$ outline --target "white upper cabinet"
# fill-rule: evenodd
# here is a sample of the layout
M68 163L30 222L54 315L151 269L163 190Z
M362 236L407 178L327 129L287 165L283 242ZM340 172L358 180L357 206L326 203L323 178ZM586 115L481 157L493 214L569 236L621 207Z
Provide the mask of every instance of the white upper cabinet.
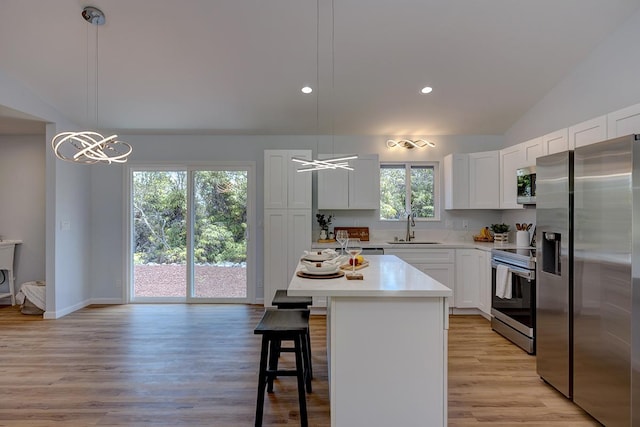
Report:
M607 138L609 139L623 136L635 133L640 133L640 103L632 106L607 114Z
M290 160L294 157L306 159L311 159L311 150L264 150L264 209L278 209L295 208L300 209L311 208L311 173L308 172L302 173L297 172L298 164Z
M522 143L520 145L522 152L523 150L522 165L518 167L526 167L531 166L536 164L536 159L541 156L545 154L544 152L543 137L538 137Z
M514 146L505 148L500 151L500 198L499 205L501 209L522 209L522 205L517 204L517 187L516 170L524 166L525 160L525 152L522 143Z
M469 154L464 154L450 154L444 157L443 163L444 169L445 209L469 209Z
M444 163L445 209L499 209L499 151L488 151L476 153L450 154L444 157Z
M542 137L543 155L552 154L569 150L569 132L567 128L565 128L560 130L547 134Z
M583 146L589 145L598 142L603 141L607 139L607 118L604 114L603 116L597 117L569 127L569 149L574 149Z
M499 170L499 151L486 151L488 152L472 153L469 154L469 207L472 209L497 209L500 207L499 202L500 175Z
M380 169L378 155L359 155L358 159L350 160L349 163L355 170L347 171L342 169L321 171L317 172L317 197L318 209L378 209L380 193L379 187L380 183L379 173ZM319 159L333 157L340 155L320 155Z

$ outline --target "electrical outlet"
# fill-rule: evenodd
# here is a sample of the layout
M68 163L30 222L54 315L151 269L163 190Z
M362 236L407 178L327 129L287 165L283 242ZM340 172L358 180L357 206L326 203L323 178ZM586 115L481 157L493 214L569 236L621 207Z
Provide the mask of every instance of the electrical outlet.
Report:
M462 228L465 230L469 229L468 228L468 220L462 220Z

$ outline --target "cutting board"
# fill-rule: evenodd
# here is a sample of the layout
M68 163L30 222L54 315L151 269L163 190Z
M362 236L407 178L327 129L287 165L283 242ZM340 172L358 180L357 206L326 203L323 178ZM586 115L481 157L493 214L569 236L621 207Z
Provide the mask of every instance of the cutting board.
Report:
M357 265L355 268L355 270L359 270L365 268L369 266L369 262L365 260L362 264ZM352 266L348 264L344 264L340 266L340 269L344 271L350 271L354 270Z
M369 241L369 227L334 227L334 233L340 230L347 230L349 234L349 238L357 238L363 241Z

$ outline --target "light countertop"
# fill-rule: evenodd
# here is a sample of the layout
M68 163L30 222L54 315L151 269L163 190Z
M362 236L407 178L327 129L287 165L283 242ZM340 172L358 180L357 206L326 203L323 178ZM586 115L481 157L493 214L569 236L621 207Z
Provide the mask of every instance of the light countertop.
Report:
M439 241L436 243L421 243L418 239L415 243L392 243L384 241L368 241L360 242L363 248L403 249L477 249L487 251L494 249L535 249L535 247L526 247L518 246L514 243L499 244L484 242L479 242L469 241L471 242ZM337 248L341 246L336 242L330 243L321 243L313 242L310 247L314 249Z
M21 244L23 242L20 240L0 240L0 246L13 245L17 244Z
M369 262L369 266L357 271L364 275L364 280L347 280L345 276L335 279L312 279L302 278L294 275L288 287L288 294L294 296L365 297L449 297L453 296L453 291L439 282L407 263L392 255L371 255L365 257ZM301 269L301 263L297 269Z

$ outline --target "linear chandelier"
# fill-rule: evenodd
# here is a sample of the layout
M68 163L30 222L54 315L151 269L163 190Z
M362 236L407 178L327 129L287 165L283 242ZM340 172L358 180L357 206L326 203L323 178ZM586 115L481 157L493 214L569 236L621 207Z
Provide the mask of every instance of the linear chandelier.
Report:
M436 147L435 143L421 139L412 140L408 139L403 139L397 140L390 139L386 143L389 148L402 147L408 149L430 147Z
M350 167L348 161L352 159L356 159L359 157L356 155L320 160L310 160L298 158L291 158L292 161L300 163L304 166L308 166L310 167L297 169L297 172L306 172L313 171L328 170L343 169L352 171L355 168Z
M54 136L51 141L53 151L58 159L76 163L88 164L103 163L125 163L132 150L131 144L116 140L118 135L104 136L96 131L77 131L73 132L61 132ZM82 12L82 16L87 22L96 26L96 65L95 94L96 128L98 123L98 27L106 22L105 13L94 7L85 7ZM88 52L87 54L87 65L88 63ZM87 66L87 77L88 75L88 64Z
M355 169L349 165L348 160L357 159L357 154L332 158L311 160L298 158L292 158L291 160L307 167L297 169L297 172L306 172L341 169L352 171ZM331 114L332 155L334 155L335 136L334 127L334 107L333 103L335 84L335 49L334 45L335 33L335 24L334 1L331 0L331 90L330 94ZM316 0L316 86L317 90L316 99L316 136L319 139L319 85L319 60L320 44L319 40L320 12L320 0ZM318 151L319 142L315 148Z

